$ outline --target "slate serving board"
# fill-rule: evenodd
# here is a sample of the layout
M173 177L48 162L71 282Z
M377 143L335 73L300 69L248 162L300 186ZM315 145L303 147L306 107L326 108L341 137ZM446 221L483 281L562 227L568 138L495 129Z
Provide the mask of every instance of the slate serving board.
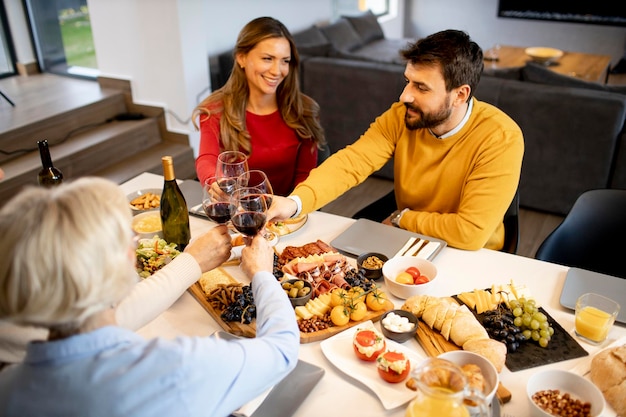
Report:
M538 309L547 316L549 322L554 329L554 333L547 347L543 348L533 341L527 341L521 344L519 348L514 352L507 353L506 362L507 368L512 372L523 370L535 367L567 360L581 357L588 356L588 352L582 348L580 344L555 320L541 307ZM481 323L483 314L478 314L472 309L470 309ZM463 303L455 296L453 297L460 303Z

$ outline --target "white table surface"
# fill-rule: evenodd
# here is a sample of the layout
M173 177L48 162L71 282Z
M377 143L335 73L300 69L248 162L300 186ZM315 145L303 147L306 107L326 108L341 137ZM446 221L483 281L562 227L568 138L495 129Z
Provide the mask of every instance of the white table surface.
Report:
M492 250L465 251L447 247L433 261L438 269L437 285L433 286L430 294L436 296L447 296L479 288L486 288L495 283L508 283L512 278L516 283L525 284L539 303L562 327L573 335L574 316L572 311L560 306L559 299L568 267ZM324 368L326 373L294 415L303 416L323 415L327 417L356 415L361 416L404 416L405 406L386 411L377 396L362 384L344 374L328 361L320 349L320 342L301 344L300 359ZM181 335L204 336L222 329L189 293L184 293L173 306L137 332L144 336L172 338ZM281 238L277 245L278 251L289 245L298 246L320 239L329 243L353 223L353 219L320 212L309 213L308 222L298 231ZM503 415L515 417L529 416L529 408L525 392L526 382L531 375L541 369L551 368L569 370L585 358L579 358L533 368L512 373L506 367L500 374L501 381L512 393L512 400L501 407ZM144 173L121 185L126 194L144 188L161 188L163 183L162 176ZM607 340L600 346L594 346L578 340L582 347L592 355L616 339L626 336L626 326L616 324L612 329ZM192 238L213 227L213 223L190 215ZM243 283L247 281L236 265L224 268ZM416 340L412 339L403 344L427 357ZM607 403L605 416L609 417L617 415ZM388 295L397 307L401 306L404 300ZM379 282L384 290L384 282Z

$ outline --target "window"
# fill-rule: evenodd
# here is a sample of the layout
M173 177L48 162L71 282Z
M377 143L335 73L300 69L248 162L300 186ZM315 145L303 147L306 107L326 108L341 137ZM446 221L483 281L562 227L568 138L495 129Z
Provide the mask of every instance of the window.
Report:
M348 15L360 13L369 9L378 17L389 14L390 10L390 0L333 0L333 11L335 19L343 15Z
M39 63L42 71L94 79L98 74L94 45L88 9L87 0L64 0L52 2L48 0L26 0L26 6Z
M14 64L16 60L14 55L7 20L6 12L3 3L0 1L0 78L8 76L15 75L16 72Z

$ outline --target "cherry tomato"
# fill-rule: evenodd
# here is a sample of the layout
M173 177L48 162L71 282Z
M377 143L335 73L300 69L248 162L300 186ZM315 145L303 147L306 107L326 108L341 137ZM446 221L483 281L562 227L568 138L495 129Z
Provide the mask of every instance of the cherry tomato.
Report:
M396 282L403 284L413 284L414 280L412 275L406 272L402 272L395 278Z
M391 351L387 351L380 355L378 359L378 364L377 369L379 374L386 382L393 383L398 383L404 381L407 377L410 371L410 361L407 360L403 353L399 352ZM404 370L400 373L398 373L390 367L387 368L383 363L397 362L398 361L406 361L406 366Z
M373 311L380 311L386 308L388 298L385 292L378 289L376 289L366 295L366 304L368 308Z
M424 275L421 275L414 279L414 284L421 284L429 282L429 278L428 277Z
M421 275L421 274L420 270L416 267L413 266L406 269L405 272L409 273L413 278L414 280Z

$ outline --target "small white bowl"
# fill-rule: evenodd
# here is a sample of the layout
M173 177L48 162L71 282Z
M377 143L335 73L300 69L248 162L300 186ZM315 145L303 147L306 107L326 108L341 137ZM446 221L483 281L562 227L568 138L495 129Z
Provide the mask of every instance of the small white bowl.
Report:
M553 62L557 60L563 56L563 51L554 48L546 47L530 47L525 49L525 53L534 61L544 64L548 64Z
M484 378L486 387L484 392L487 405L491 404L499 384L499 376L495 367L492 363L483 356L472 352L461 350L449 351L438 355L438 358L447 360L459 366L462 366L468 364L474 364L479 367Z
M161 208L159 206L151 208L145 209L139 209L134 206L130 204L134 199L142 196L149 193L157 195L160 197L162 193L162 189L154 188L149 188L147 189L141 189L127 195L128 202L133 214L143 213L144 212L158 210Z
M572 396L584 402L589 402L591 405L591 417L597 417L602 415L605 409L605 400L601 391L590 381L579 375L569 371L554 369L550 369L537 372L530 377L527 383L526 391L528 400L530 404L531 415L535 417L553 417L543 410L533 401L532 397L536 392L544 390L559 390L561 394L568 393Z
M402 299L406 299L412 296L420 294L425 294L432 285L437 275L437 268L433 263L425 259L411 256L399 256L390 259L384 263L382 271L386 287L392 295ZM396 276L411 266L417 267L421 273L429 278L429 282L421 284L403 284L395 281Z
M132 228L139 237L141 239L150 239L156 235L163 239L162 225L161 224L160 211L156 210L152 210L134 215L132 222Z

